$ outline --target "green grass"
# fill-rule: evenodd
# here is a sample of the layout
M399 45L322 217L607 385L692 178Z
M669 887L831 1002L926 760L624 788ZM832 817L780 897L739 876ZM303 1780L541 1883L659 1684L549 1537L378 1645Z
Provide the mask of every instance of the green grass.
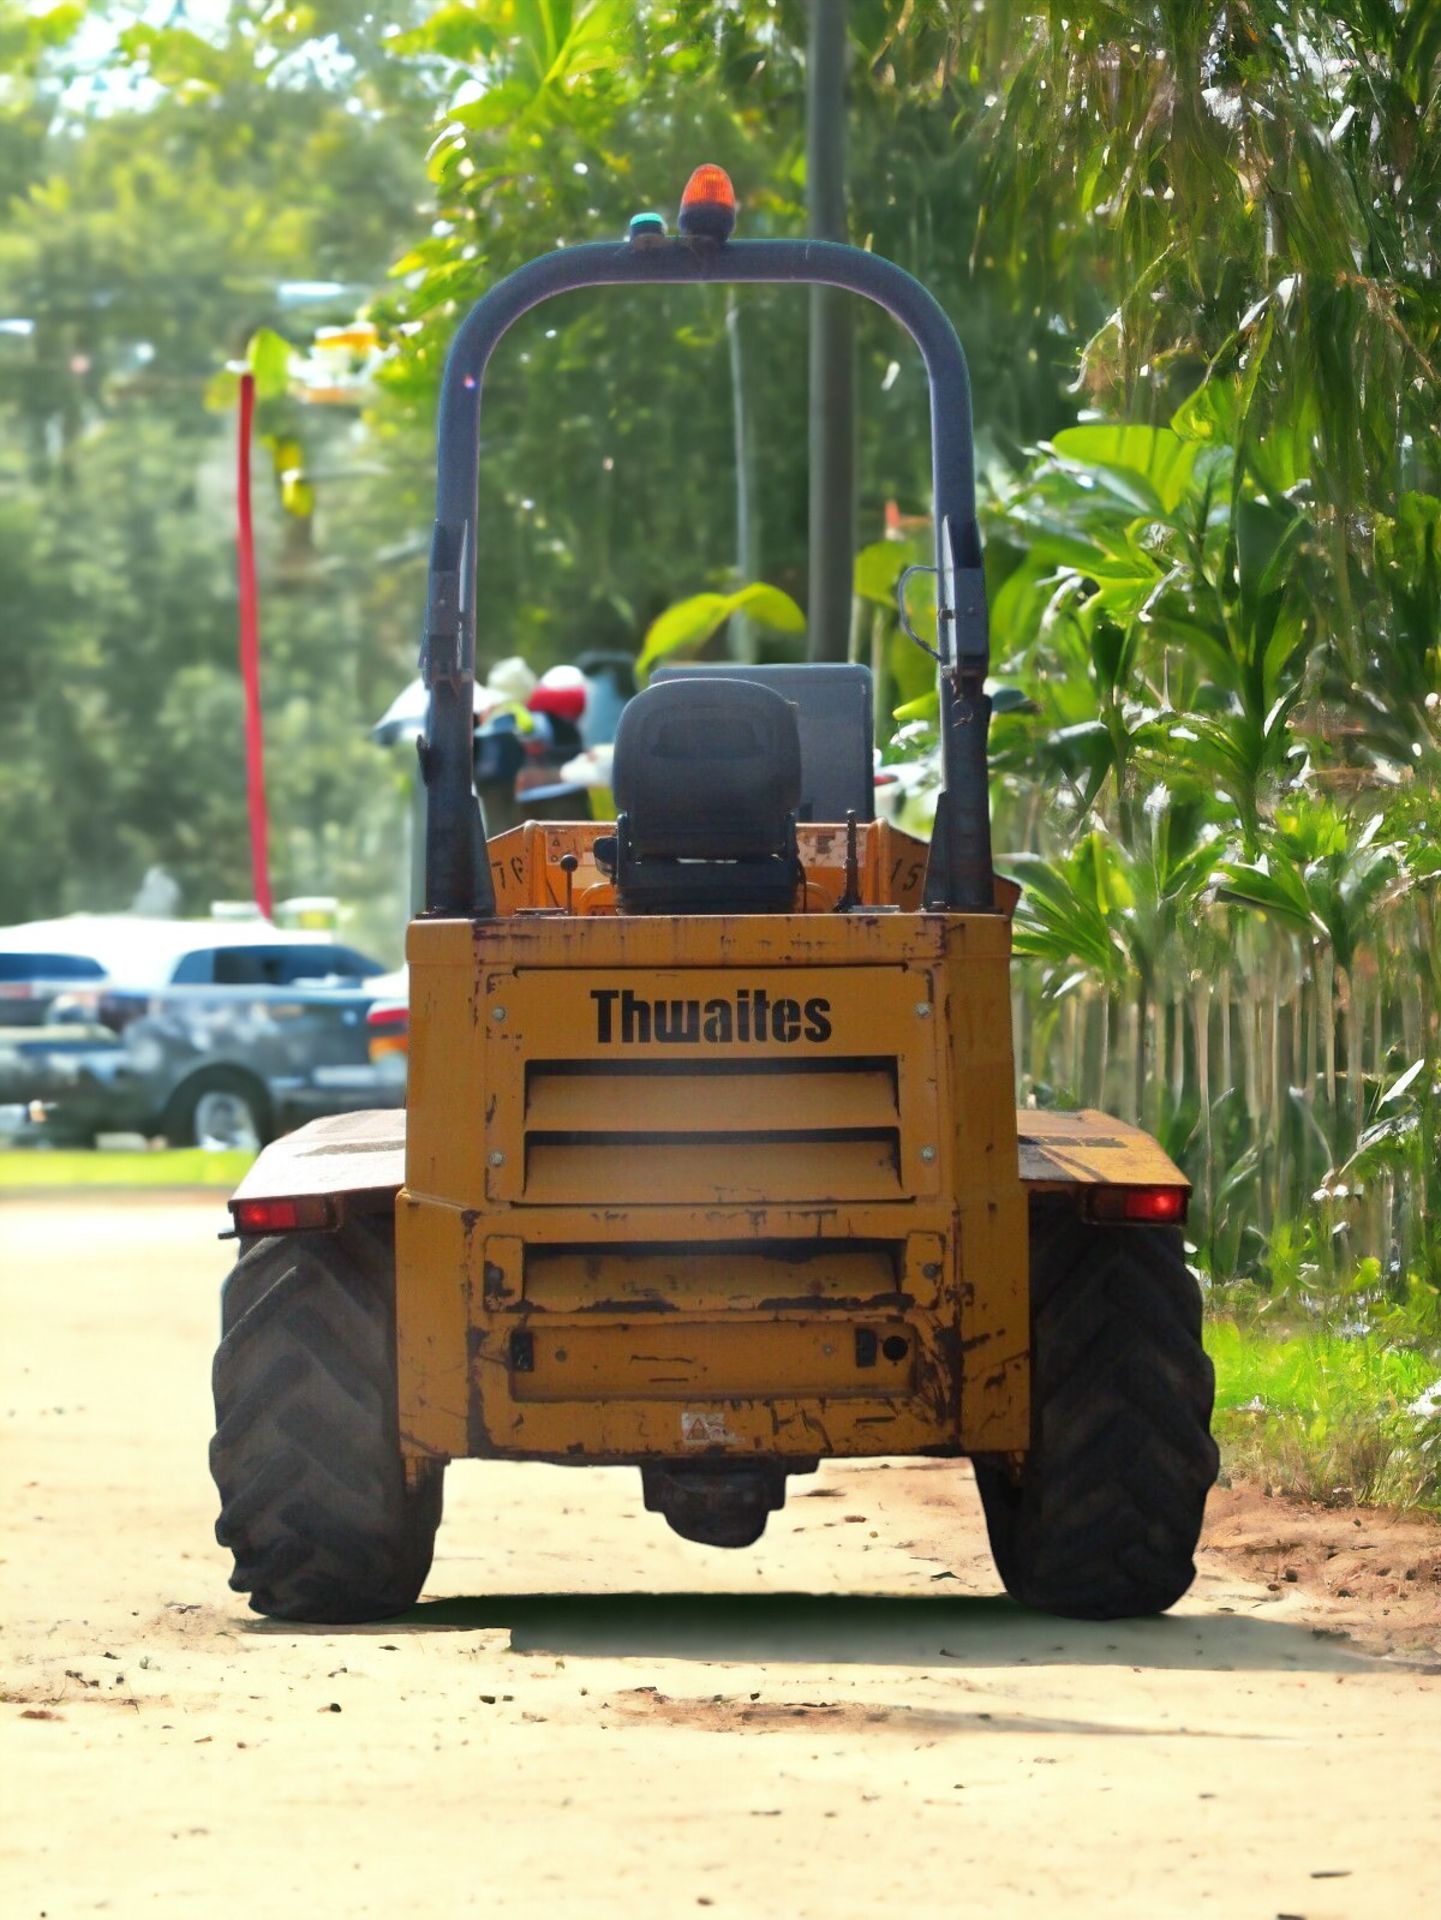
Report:
M1275 1334L1225 1318L1209 1321L1205 1341L1218 1373L1215 1428L1226 1473L1328 1504L1390 1504L1441 1509L1441 1419L1426 1421L1407 1411L1441 1376L1441 1362L1433 1353L1388 1344L1372 1336L1344 1336L1315 1329Z
M0 1151L0 1192L83 1188L125 1189L234 1188L254 1159L245 1151L213 1151L198 1149L142 1151L34 1150Z

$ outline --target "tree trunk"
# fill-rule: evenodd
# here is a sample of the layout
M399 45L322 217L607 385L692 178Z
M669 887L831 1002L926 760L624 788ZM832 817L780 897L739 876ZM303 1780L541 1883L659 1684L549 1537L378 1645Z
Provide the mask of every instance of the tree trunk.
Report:
M1196 1076L1199 1089L1203 1134L1202 1207L1204 1217L1209 1222L1214 1193L1214 1145L1210 1072L1210 990L1208 982L1195 986L1192 998L1192 1013L1195 1036Z
M1148 1082L1148 1062L1151 1050L1149 1045L1151 1004L1148 983L1142 980L1133 1012L1135 1031L1133 1070L1133 1111L1130 1117L1138 1124L1143 1123L1146 1111L1146 1093Z

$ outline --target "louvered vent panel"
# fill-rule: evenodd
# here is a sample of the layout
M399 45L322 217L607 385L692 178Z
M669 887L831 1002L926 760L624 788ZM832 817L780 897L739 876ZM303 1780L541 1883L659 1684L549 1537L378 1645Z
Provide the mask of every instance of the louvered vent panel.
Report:
M901 1175L897 1067L895 1058L870 1056L809 1062L776 1061L600 1063L561 1060L529 1064L526 1076L523 1200L541 1204L735 1204L905 1198Z

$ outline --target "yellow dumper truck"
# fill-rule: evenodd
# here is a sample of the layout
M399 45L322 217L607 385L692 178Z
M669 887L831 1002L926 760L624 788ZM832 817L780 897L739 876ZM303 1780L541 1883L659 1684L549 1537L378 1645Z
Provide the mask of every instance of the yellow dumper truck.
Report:
M894 264L840 243L735 240L728 181L702 168L687 189L676 236L640 215L624 241L560 248L516 271L479 301L458 330L444 377L423 667L431 699L421 762L427 800L425 909L409 928L410 1064L406 1110L321 1120L267 1148L230 1202L241 1256L224 1289L211 1458L235 1586L260 1613L309 1622L380 1619L414 1604L431 1564L446 1465L465 1458L638 1466L644 1503L688 1539L735 1548L755 1543L793 1476L831 1458L904 1455L973 1461L1001 1581L1023 1604L1088 1618L1159 1612L1185 1592L1215 1461L1198 1289L1182 1254L1188 1183L1153 1140L1097 1112L1016 1112L1009 990L1011 887L992 873L987 790L987 629L965 357L935 298ZM874 818L870 676L859 666L682 669L657 679L626 708L614 746L616 821L524 824L487 842L471 771L479 410L486 363L512 321L545 299L580 288L784 281L842 287L885 306L921 349L931 387L942 789L929 845Z

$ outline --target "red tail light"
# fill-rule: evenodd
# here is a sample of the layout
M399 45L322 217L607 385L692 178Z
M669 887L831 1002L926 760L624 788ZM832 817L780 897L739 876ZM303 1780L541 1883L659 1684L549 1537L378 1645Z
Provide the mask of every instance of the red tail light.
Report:
M1091 1220L1157 1224L1182 1224L1187 1218L1190 1191L1188 1187L1173 1185L1147 1186L1097 1186L1084 1190L1083 1210Z
M294 1197L232 1200L230 1209L237 1233L250 1237L304 1229L325 1229L336 1225L336 1213L332 1202L327 1196L314 1195Z
M408 1010L405 1006L378 1004L370 1009L367 1015L369 1034L368 1054L372 1063L384 1057L408 1052Z

